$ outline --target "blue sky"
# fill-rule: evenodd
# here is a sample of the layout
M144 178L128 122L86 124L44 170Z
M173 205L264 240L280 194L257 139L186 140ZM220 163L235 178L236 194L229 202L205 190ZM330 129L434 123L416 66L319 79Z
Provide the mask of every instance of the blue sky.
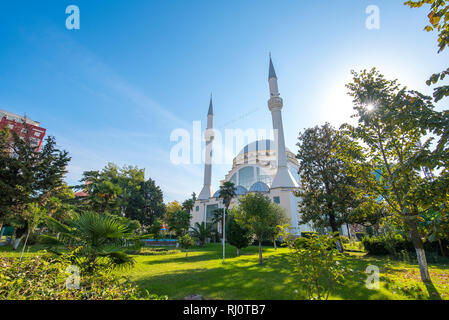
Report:
M430 74L447 68L448 52L437 54L436 35L422 31L427 22L425 9L410 9L397 0L352 0L302 1L298 0L162 1L134 0L130 1L78 0L67 1L57 0L51 1L5 0L0 3L0 109L26 115L40 123L72 157L66 182L76 184L84 170L101 169L107 162L135 165L146 169L146 176L154 179L163 188L165 201L184 200L194 191L198 194L202 187L203 165L173 165L168 155L175 143L170 141L170 133L179 127L191 130L193 121L201 120L204 127L211 91L214 97L215 123L218 128L271 129L271 116L267 108L268 90L268 54L271 50L279 81L279 89L284 100L283 119L287 146L295 153L298 131L329 121L336 126L349 120L352 111L350 98L346 96L345 84L350 80L350 70L376 67L388 77L399 79L402 84L430 95L431 91L424 82ZM81 12L81 30L66 30L66 6L76 4ZM365 27L367 5L377 5L380 9L380 30L370 30ZM213 190L217 187L231 165L216 165L213 169Z

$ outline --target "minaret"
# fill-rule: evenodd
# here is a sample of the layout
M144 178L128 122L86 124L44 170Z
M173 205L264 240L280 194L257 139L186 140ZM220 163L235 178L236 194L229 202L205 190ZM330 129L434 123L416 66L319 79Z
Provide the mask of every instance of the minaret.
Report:
M269 75L268 79L270 91L270 98L268 101L268 107L272 114L272 119L275 138L275 144L277 147L277 171L271 186L272 189L279 188L297 188L298 184L287 167L287 159L284 135L282 117L281 111L283 106L283 101L279 94L277 78L270 54L269 71Z
M213 109L212 96L211 94L210 102L207 119L207 127L205 133L206 146L205 153L205 161L204 180L204 184L203 188L198 197L199 200L208 200L212 195L211 179L212 171L212 149L214 137L213 126Z

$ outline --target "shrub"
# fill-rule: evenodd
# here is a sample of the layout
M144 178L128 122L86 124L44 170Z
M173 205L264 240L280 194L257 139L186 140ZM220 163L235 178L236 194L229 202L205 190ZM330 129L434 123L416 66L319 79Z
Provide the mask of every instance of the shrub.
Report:
M340 239L342 243L346 244L350 243L350 239L348 237L344 236L340 236Z
M156 295L151 295L146 291L141 291L138 287L122 277L115 276L110 273L99 272L94 275L80 276L80 289L68 289L66 286L66 279L71 275L65 271L70 264L68 261L58 258L56 259L45 256L34 256L30 258L24 258L21 262L16 258L10 258L0 257L0 264L2 271L0 274L0 300L48 300L134 300L139 299L156 300L167 299L167 297L160 297Z
M183 236L178 238L178 241L181 248L185 249L186 253L186 259L188 256L188 249L193 246L195 242L193 238L190 235L186 234Z
M310 232L301 232L301 237L307 238L311 238L313 236L318 236L318 233L317 232L313 232L309 231Z
M411 241L406 239L399 234L398 234L391 236L392 235L387 235L376 237L371 237L367 236L362 239L363 246L368 253L372 255L400 255L404 251L410 252L414 252L414 247Z
M290 248L289 260L292 264L296 274L300 288L302 289L299 294L302 299L304 297L310 300L327 300L331 291L343 280L346 269L340 261L342 256L336 248L336 237L324 235L320 236L314 235L307 237L296 238L290 234L284 231L282 235L285 241L284 245Z

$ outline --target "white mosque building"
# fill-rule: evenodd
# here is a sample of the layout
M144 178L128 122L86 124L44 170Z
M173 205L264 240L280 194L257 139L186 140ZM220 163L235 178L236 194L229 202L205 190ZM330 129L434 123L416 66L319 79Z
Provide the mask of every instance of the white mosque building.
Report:
M273 202L277 203L285 209L287 215L291 222L291 232L298 235L302 232L313 230L309 225L299 225L298 199L293 192L299 187L298 162L294 155L285 145L282 117L283 100L279 93L276 73L270 56L268 81L269 83L270 97L268 101L268 107L272 116L272 122L275 139L254 141L243 148L239 154L234 158L232 168L221 182L232 181L236 187L236 197L231 201L230 208L238 204L239 197L252 192L260 192L266 194ZM207 119L207 128L205 136L206 144L206 152L204 176L204 185L195 203L191 213L192 217L191 225L203 222L210 223L215 209L224 208L223 203L218 190L214 193L211 186L213 137L213 106L211 98Z

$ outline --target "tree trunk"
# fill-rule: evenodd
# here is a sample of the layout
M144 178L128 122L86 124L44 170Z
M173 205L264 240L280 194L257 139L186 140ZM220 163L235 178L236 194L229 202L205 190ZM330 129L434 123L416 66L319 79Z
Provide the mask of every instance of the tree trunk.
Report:
M30 233L30 231L28 231L23 247L19 261L21 261L23 256L24 251L26 247L27 243Z
M274 238L273 241L274 245L274 249L277 250L276 238Z
M240 248L237 248L237 256L240 256Z
M259 264L261 265L263 264L262 249L262 243L260 239L259 242Z
M430 274L429 274L424 247L420 236L417 227L416 220L412 219L414 220L409 221L410 232L412 240L417 256L420 272L422 281L425 282L431 282Z
M15 239L15 241L13 245L13 250L16 250L18 247L20 243L22 236L20 237Z
M344 249L343 250L343 246L339 237L339 231L336 224L335 217L333 214L329 214L329 223L331 227L333 233L338 232L338 239L337 237L336 242L337 250L340 252L338 253L343 253Z
M438 239L440 250L443 257L445 257L445 253L442 245L441 239Z
M349 224L346 224L348 233L348 237L351 244L352 243L352 239L350 231Z

